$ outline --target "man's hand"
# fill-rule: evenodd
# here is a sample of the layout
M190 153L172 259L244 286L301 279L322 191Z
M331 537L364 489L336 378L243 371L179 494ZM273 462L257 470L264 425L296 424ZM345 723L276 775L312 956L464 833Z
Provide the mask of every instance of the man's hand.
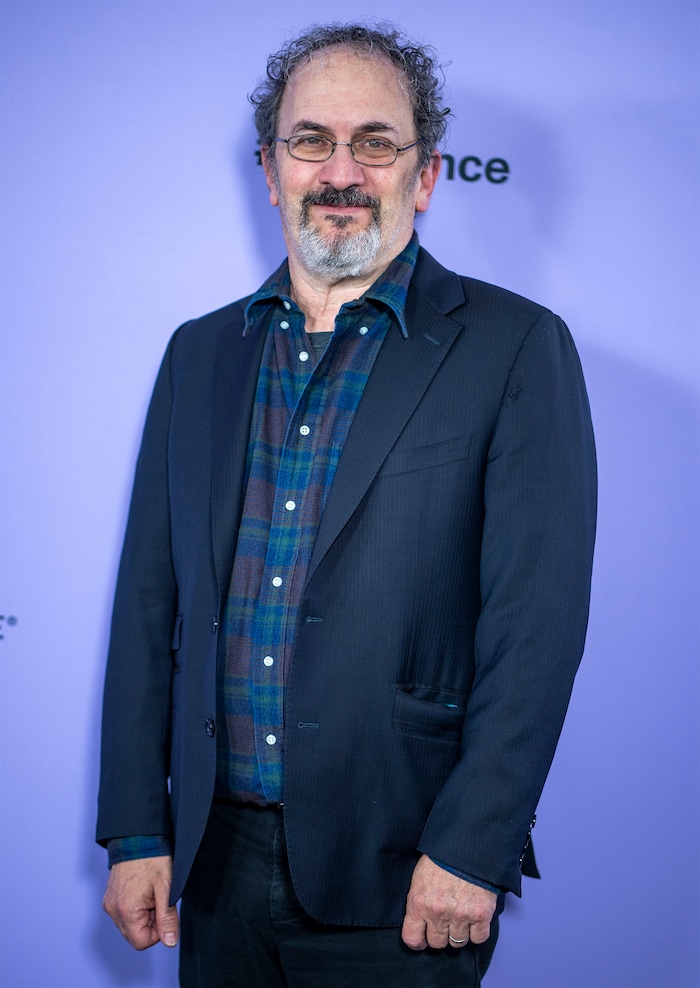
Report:
M408 947L415 950L422 950L429 946L442 949L449 944L455 947L466 946L467 942L482 943L488 939L491 921L497 905L497 895L454 875L437 865L424 854L415 867L407 899L406 913L402 930L402 938Z
M143 950L159 942L170 947L177 946L179 923L176 907L168 906L172 874L172 857L160 856L120 862L112 867L103 903L104 908L129 943L137 950Z

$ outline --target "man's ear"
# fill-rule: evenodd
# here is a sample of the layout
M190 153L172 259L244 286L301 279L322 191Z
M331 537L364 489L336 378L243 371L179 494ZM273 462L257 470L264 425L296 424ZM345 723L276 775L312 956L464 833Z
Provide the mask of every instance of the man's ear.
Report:
M270 157L271 145L265 145L261 147L261 159L269 192L270 201L272 206L278 206L279 200L277 166L274 157Z
M442 159L439 150L433 150L429 161L421 170L419 178L419 182L416 191L416 199L415 206L416 212L423 212L427 211L432 193L440 172Z

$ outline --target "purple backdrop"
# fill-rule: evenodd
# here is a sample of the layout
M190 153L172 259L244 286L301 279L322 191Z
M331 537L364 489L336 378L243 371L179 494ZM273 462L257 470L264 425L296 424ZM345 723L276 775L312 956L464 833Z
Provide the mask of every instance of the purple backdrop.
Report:
M175 985L175 956L161 947L137 956L99 910L107 863L93 843L99 709L109 611L133 463L148 395L166 339L179 322L254 290L284 254L276 214L267 204L246 95L263 70L266 55L283 37L314 20L367 16L395 18L410 32L436 45L445 61L455 120L447 149L453 160L419 229L423 242L446 264L542 301L564 315L579 344L590 390L600 455L601 507L590 635L567 725L539 811L535 840L544 881L526 881L523 901L510 901L487 988L689 988L699 983L698 573L698 278L699 265L698 3L669 0L498 0L420 3L409 0L359 0L351 12L327 0L255 3L185 0L2 0L2 108L2 494L0 624L2 745L0 981L9 988Z

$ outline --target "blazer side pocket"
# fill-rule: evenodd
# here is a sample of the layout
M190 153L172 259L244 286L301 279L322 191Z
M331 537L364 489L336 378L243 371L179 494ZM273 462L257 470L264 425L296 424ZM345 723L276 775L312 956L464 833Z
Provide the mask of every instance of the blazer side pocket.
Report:
M459 744L461 740L465 705L465 695L440 688L407 684L398 684L395 689L392 713L392 728L398 733L428 741L449 744Z

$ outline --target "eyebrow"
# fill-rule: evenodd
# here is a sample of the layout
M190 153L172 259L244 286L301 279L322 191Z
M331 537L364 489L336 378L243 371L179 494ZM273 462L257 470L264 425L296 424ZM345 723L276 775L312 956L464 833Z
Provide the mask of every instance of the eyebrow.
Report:
M379 121L370 121L361 125L355 129L355 133L383 133L390 132L397 134L396 128L385 122ZM316 132L329 133L331 129L317 122L308 119L304 119L297 122L292 129L292 134L303 132Z

